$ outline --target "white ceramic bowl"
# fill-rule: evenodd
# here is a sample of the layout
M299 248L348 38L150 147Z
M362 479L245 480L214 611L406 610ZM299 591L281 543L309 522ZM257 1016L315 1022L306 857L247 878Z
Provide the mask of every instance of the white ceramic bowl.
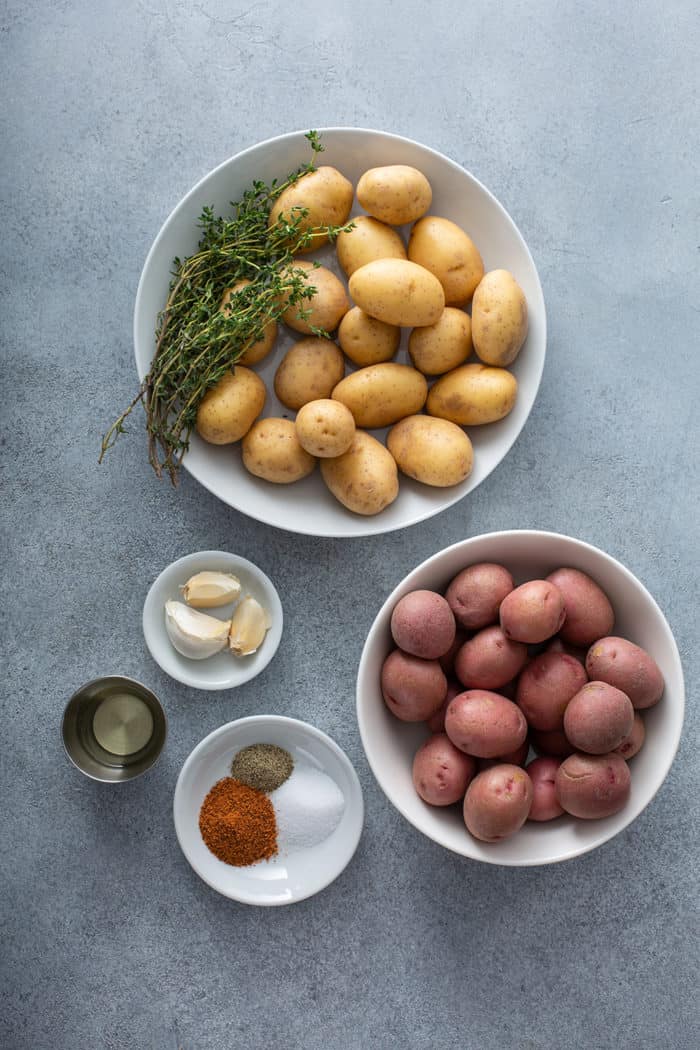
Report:
M519 383L518 399L510 415L499 423L469 429L474 448L474 471L463 484L446 489L430 488L402 476L399 498L381 514L368 518L350 513L328 493L317 469L312 476L289 486L272 485L249 474L242 465L239 446L215 447L194 435L184 463L189 473L224 502L258 520L294 532L313 535L343 537L377 534L412 525L442 511L476 488L494 470L516 440L533 406L542 374L546 344L545 308L537 271L529 251L513 220L488 190L458 164L426 146L392 134L353 128L332 128L320 130L325 150L319 163L335 166L354 182L369 167L389 163L409 164L425 172L434 190L431 213L450 218L469 232L483 256L486 269L505 268L513 273L528 297L530 334L512 369ZM218 213L226 213L254 179L270 180L283 177L311 158L304 132L295 132L258 144L227 160L199 182L175 208L160 231L146 259L136 297L134 327L136 361L140 379L147 373L154 351L156 319L167 297L173 259L191 254L199 241L197 221L205 204ZM290 415L277 400L271 384L283 354L294 343L290 333L282 330L275 352L257 368L269 388L265 415ZM331 248L314 254L337 271ZM397 360L408 362L404 338Z
M261 715L241 719L221 726L200 742L185 761L177 781L174 798L174 819L177 838L186 858L196 873L218 893L242 903L267 906L284 905L303 900L321 891L339 876L350 861L358 845L363 825L364 809L361 788L356 772L346 755L333 740L317 728L298 720L281 716ZM271 743L287 749L295 759L312 763L332 778L344 794L345 808L339 824L329 837L319 845L244 868L227 865L211 853L203 841L198 824L199 812L206 794L219 779L230 774L230 764L237 750L255 743Z
M621 563L593 546L563 535L536 531L510 531L477 536L444 549L415 568L385 601L370 630L362 653L357 682L357 711L360 733L368 760L381 789L406 819L432 840L461 855L489 863L516 866L547 864L572 858L598 847L630 824L651 801L667 775L679 744L684 712L684 680L677 646L665 617L648 591ZM411 775L413 754L428 734L424 724L406 724L392 717L383 702L380 687L380 668L391 647L390 615L398 599L411 590L424 588L442 591L461 568L482 561L502 563L513 573L516 583L544 576L560 566L575 567L593 577L607 593L617 614L614 631L646 649L660 665L667 686L659 704L644 713L647 734L643 750L629 763L632 776L631 799L622 811L604 820L579 820L566 816L545 824L527 824L513 837L496 844L480 843L466 831L459 805L443 810L426 805L416 794Z
M143 608L143 629L145 641L154 660L171 677L187 685L204 690L219 690L233 688L255 677L269 664L276 652L281 639L283 627L283 612L278 593L267 575L249 560L231 553L219 551L203 551L188 555L174 562L161 572L149 590ZM188 659L174 648L166 632L164 608L167 600L182 600L180 588L194 574L205 570L220 571L234 574L241 582L241 598L251 593L269 613L272 624L261 647L251 656L236 658L226 649L211 657L201 660ZM221 619L230 618L234 606L230 605L199 611Z

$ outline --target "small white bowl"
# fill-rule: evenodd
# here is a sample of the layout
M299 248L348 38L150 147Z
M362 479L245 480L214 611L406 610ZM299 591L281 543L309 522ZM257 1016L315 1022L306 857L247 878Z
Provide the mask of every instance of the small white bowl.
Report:
M237 555L220 551L204 551L191 554L174 562L161 572L149 590L143 607L143 631L147 646L154 660L168 675L186 685L203 690L219 690L237 687L258 675L271 661L280 643L283 627L283 612L278 593L267 575L250 561ZM220 571L234 574L241 582L241 597L251 593L270 614L271 625L263 643L255 653L245 657L235 657L226 649L207 659L193 660L181 655L173 646L166 631L164 607L167 600L182 600L180 588L192 575L205 570ZM229 618L235 606L229 605L200 611L221 619Z
M211 887L222 895L242 903L263 906L279 906L301 901L323 890L342 873L355 853L363 828L364 808L361 787L355 770L346 755L332 739L317 728L296 719L271 715L259 715L245 718L223 725L201 741L185 761L176 784L173 810L176 834L183 853L194 871ZM231 760L240 749L256 743L272 743L289 751L294 759L308 762L323 770L337 785L345 798L345 808L339 824L329 837L318 845L248 867L235 867L224 863L211 853L203 841L198 824L200 808L207 793L218 780L230 774Z
M477 536L442 550L414 569L393 591L380 610L368 634L360 662L357 684L357 711L360 733L367 758L381 789L404 817L430 839L461 855L489 863L513 866L541 865L566 860L593 850L628 826L652 800L668 773L679 744L684 712L684 683L680 657L672 632L660 608L638 579L618 561L591 545L563 535L537 531L508 531ZM544 576L560 566L574 567L594 577L610 598L616 614L614 633L629 639L647 650L659 664L665 680L665 691L660 703L643 713L647 735L641 752L631 760L631 798L620 812L603 820L579 820L565 816L544 824L527 823L519 833L499 843L487 844L474 839L466 830L460 805L440 809L425 804L416 793L412 781L412 759L419 745L429 735L424 723L404 724L392 716L383 702L380 685L380 673L383 660L393 646L390 629L391 612L399 599L410 590L426 588L442 592L453 577L465 566L482 561L502 563L511 571L517 583Z

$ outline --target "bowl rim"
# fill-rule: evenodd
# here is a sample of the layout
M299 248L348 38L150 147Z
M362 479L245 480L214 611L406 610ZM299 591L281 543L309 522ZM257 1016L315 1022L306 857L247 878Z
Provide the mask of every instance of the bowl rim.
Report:
M364 798L358 774L348 756L336 742L322 730L305 721L288 716L269 714L262 714L243 717L226 723L209 733L194 747L185 760L178 775L173 796L172 810L176 836L183 855L194 872L213 890L226 898L240 903L262 907L280 907L301 902L323 891L342 874L353 858L359 844L364 826ZM340 867L324 880L320 886L291 900L261 900L253 894L226 890L215 884L189 855L183 843L184 823L179 817L177 807L179 798L184 790L182 783L188 770L192 767L211 742L243 726L253 724L292 726L324 744L337 758L348 774L355 790L356 803L354 807L359 816L358 829L350 851Z
M679 748L685 713L685 685L682 663L675 637L661 608L641 580L617 559L594 545L563 533L533 529L516 529L483 533L458 541L435 553L414 567L392 590L377 612L366 637L359 663L356 684L356 713L360 736L365 756L379 787L389 801L413 827L428 839L466 859L504 867L533 867L565 862L595 850L629 827L652 801L665 781ZM674 706L678 706L680 715L676 732L664 763L659 767L662 774L650 796L642 804L629 813L629 818L623 826L603 833L596 843L582 845L550 859L503 860L496 855L476 856L466 850L458 850L439 834L430 834L417 824L398 800L390 794L366 747L367 727L362 699L362 688L368 672L367 667L379 620L383 618L407 589L415 576L453 551L486 540L506 539L515 537L529 537L540 540L563 539L601 558L610 564L644 592L664 628L679 677L679 694L674 699ZM465 846L469 847L470 839L465 835Z
M499 459L469 492L461 494L449 494L445 488L446 500L436 508L430 507L405 520L382 526L382 513L361 519L362 530L358 531L356 518L360 517L349 512L355 528L337 526L320 533L314 530L314 514L308 516L308 528L274 523L248 507L236 506L219 495L207 481L192 473L188 465L188 454L183 455L182 465L194 480L227 506L261 523L299 535L339 539L359 539L372 535L381 535L411 527L438 515L472 494L503 462L522 433L529 419L539 394L547 352L547 322L546 305L539 272L529 247L519 227L502 203L471 171L436 149L409 137L377 129L348 126L329 126L316 129L319 136L337 133L380 136L425 150L472 181L489 199L511 227L531 267L539 299L538 309L541 313L543 351L537 372L533 372L535 387L532 403L520 426L507 442ZM160 246L176 216L198 194L205 183L231 164L263 148L305 136L307 132L299 129L265 139L241 150L221 162L202 176L171 210L162 224L146 255L137 286L132 323L132 336L138 380L143 380L138 355L138 320L142 311L147 277Z

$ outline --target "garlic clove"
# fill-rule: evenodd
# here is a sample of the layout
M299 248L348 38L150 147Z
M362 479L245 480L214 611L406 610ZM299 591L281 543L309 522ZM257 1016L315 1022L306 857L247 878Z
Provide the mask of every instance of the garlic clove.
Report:
M245 656L253 654L260 647L271 624L269 615L255 598L249 595L245 597L235 610L230 626L229 639L229 647L234 656Z
M175 649L184 656L193 659L205 659L222 650L226 645L230 628L230 621L218 619L199 612L180 602L171 600L165 603L165 622L167 635Z
M222 606L238 599L241 591L241 584L237 577L231 574L215 571L203 571L191 577L181 588L184 600L190 607L199 608L208 608Z

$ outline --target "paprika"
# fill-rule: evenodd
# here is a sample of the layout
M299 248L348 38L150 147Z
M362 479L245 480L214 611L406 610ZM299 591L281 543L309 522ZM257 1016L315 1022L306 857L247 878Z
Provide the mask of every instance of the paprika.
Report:
M277 826L273 805L266 795L231 777L224 777L212 786L200 808L199 825L203 840L211 852L225 863L235 866L247 866L277 854Z

